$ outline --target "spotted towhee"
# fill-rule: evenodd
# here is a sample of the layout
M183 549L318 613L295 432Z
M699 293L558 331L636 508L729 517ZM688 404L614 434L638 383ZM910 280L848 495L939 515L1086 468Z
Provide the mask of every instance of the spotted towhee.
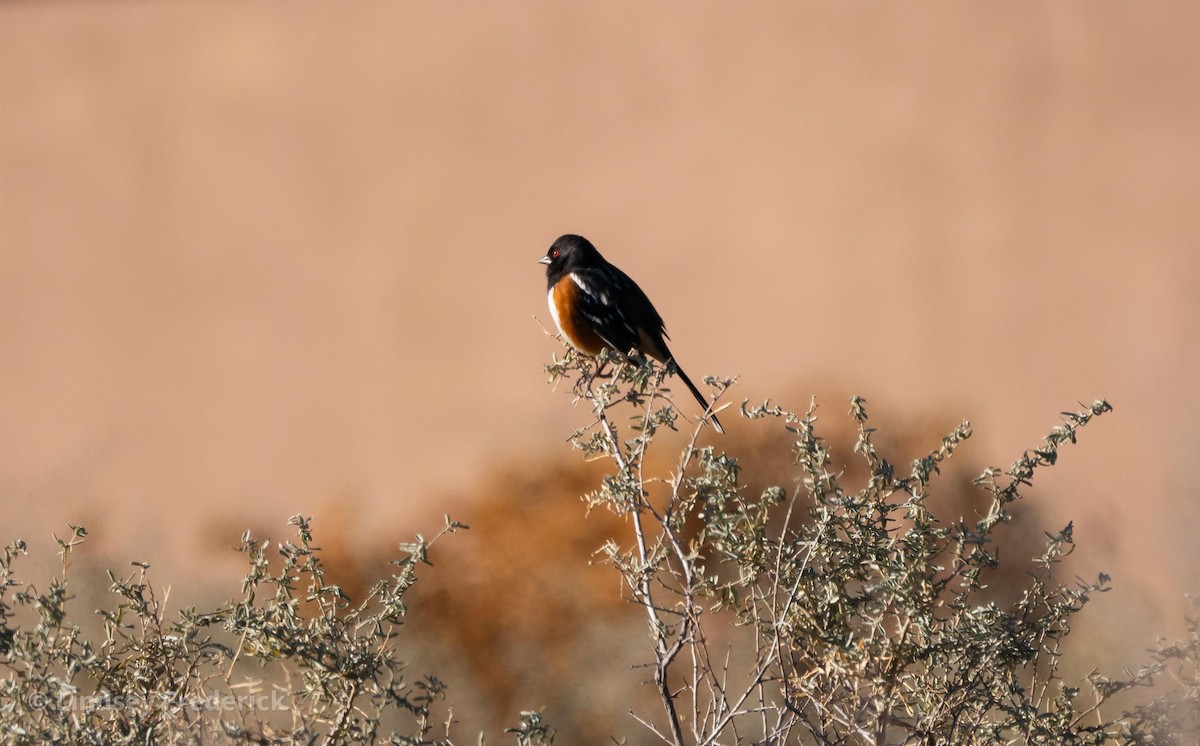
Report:
M666 343L665 327L662 319L646 295L630 277L606 260L588 240L580 236L567 234L557 239L539 262L547 266L548 304L556 325L568 342L579 351L594 356L608 346L623 356L634 349L664 364L677 374L707 412L709 403L676 362ZM713 425L719 434L724 431L715 415L710 415Z

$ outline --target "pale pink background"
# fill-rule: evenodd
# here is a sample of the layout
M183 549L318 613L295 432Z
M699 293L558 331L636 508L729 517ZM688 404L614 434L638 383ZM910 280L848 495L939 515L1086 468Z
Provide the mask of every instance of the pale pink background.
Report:
M978 433L966 456L1005 467L1079 400L1105 396L1115 405L1038 485L1050 530L1075 520L1080 573L1111 572L1119 590L1099 600L1095 616L1137 651L1176 626L1184 591L1197 592L1198 292L1200 269L1200 4L1186 3L803 3L295 3L255 4L25 2L0 4L0 493L5 540L22 535L45 553L64 521L85 522L105 554L156 563L184 594L192 572L235 577L238 562L213 553L249 527L280 526L291 513L337 514L371 541L397 541L450 513L471 522L462 495L498 457L577 459L563 438L585 416L546 386L541 366L557 348L545 335L544 276L534 261L560 232L582 232L643 284L667 320L677 354L692 373L741 375L735 399L774 396L797 408L817 393L828 417L842 417L848 390L879 404L881 428L971 419Z

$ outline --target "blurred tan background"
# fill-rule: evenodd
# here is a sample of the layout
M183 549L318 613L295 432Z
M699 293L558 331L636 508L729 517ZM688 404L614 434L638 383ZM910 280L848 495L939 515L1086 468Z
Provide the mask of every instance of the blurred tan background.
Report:
M240 562L227 551L245 527L279 527L296 512L336 518L349 534L388 544L437 527L443 512L472 523L471 493L501 459L578 459L563 439L586 415L547 387L541 366L558 349L538 325L549 324L540 256L559 233L581 232L641 283L663 313L680 359L693 375L740 375L735 401L771 396L800 409L816 394L828 419L843 417L847 392L867 396L883 429L972 420L971 461L1005 466L1056 424L1056 412L1103 395L1115 405L1034 489L1048 531L1075 520L1079 574L1112 573L1117 587L1087 614L1136 653L1176 627L1185 592L1199 592L1197 326L1200 309L1200 5L1193 3L730 4L582 3L231 4L22 2L0 5L0 474L5 541L19 535L44 548L66 520L86 523L100 552L154 563L186 599L189 576L236 578Z

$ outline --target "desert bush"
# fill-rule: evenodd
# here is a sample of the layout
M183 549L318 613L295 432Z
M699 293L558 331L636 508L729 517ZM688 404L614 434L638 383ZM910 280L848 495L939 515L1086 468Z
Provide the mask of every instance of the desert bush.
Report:
M438 547L450 570L487 566L489 595L427 595L421 605L453 652L489 670L481 678L506 691L502 708L530 701L520 687L553 660L556 689L586 691L593 680L646 680L648 696L627 695L627 706L571 742L593 742L631 726L644 741L678 744L807 744L1194 743L1200 740L1200 617L1188 619L1189 638L1159 645L1138 670L1069 680L1062 664L1073 622L1094 595L1109 590L1108 577L1062 582L1054 570L1075 545L1071 524L1048 533L1033 556L1000 558L998 530L1012 522L1021 493L1092 420L1112 410L1103 400L1066 413L1045 440L1006 469L988 468L975 481L976 501L957 499L963 484L942 474L971 429L964 422L923 455L900 464L881 448L861 397L850 401L851 448L837 449L821 436L815 403L797 415L769 402L740 405L744 428L768 432L756 440L735 434L708 442L701 421L683 429L663 368L633 360L589 359L569 354L548 367L552 381L566 380L591 411L591 421L570 438L591 464L585 472L512 470L491 480L516 501L477 511L492 542L455 564L457 543ZM449 519L435 538L403 544L390 572L349 599L315 545L310 519L296 516L294 540L276 543L244 534L239 548L249 567L239 593L209 612L188 608L170 614L144 563L107 579L112 602L95 611L80 608L69 566L87 532L79 526L58 543L62 569L42 588L18 579L26 544L14 541L0 553L0 734L11 743L340 743L453 744L458 719L439 676L411 672L429 638L414 638L409 596L435 542L466 527ZM598 624L613 628L638 615L649 637L610 633L603 644L643 645L639 652L605 650L582 639L598 622L578 592L601 596L609 584L532 565L584 565L596 533L606 536L596 554L616 570L625 593L612 593ZM553 742L555 733L539 711L525 711L505 736L523 746ZM707 442L765 448L783 437L791 443L788 469L754 452L740 458ZM548 523L541 503L521 501L533 492L582 492L590 519L569 499ZM665 429L685 443L676 458L654 444ZM530 550L550 524L557 559ZM709 379L719 402L734 382ZM462 573L450 572L438 585L463 585Z
M630 536L605 543L604 553L644 615L650 638L648 662L660 712L633 713L653 737L668 744L801 743L833 744L1194 743L1200 731L1197 714L1198 619L1189 619L1190 639L1160 646L1142 668L1111 679L1095 671L1077 683L1064 680L1060 664L1073 619L1095 594L1109 590L1108 576L1059 583L1053 569L1075 547L1072 525L1049 533L1021 587L1005 589L1012 602L999 602L989 586L1001 566L995 534L1038 471L1056 463L1061 447L1076 440L1079 430L1112 407L1102 400L1067 413L1039 446L1020 455L1009 469L989 468L975 481L988 498L985 510L973 517L937 515L929 508L939 472L972 430L964 421L927 454L906 465L893 464L875 447L864 399L852 398L849 413L857 428L854 451L866 466L864 483L850 484L817 431L816 405L799 415L768 403L740 406L743 418L780 423L793 440L797 482L747 494L738 460L713 446L698 446L703 422L690 427L690 439L670 473L647 472L647 455L657 433L680 425L661 367L604 355L598 363L570 352L547 367L552 381L569 380L594 417L572 440L588 459L610 459L613 469L586 501L629 519ZM1121 709L1120 695L1166 678L1175 683L1143 703ZM718 402L733 381L708 379ZM666 494L651 498L653 483L665 484Z
M86 529L74 525L69 539L57 539L63 569L43 590L18 582L15 564L28 550L25 542L12 542L0 557L0 732L9 743L344 743L451 744L452 715L445 703L446 685L434 675L411 676L400 656L401 630L407 611L404 600L434 541L465 526L448 519L438 536L401 545L403 557L393 561L394 573L377 581L365 599L353 604L338 586L328 583L308 518L295 516L296 540L277 544L243 535L240 548L250 565L238 597L210 612L184 609L170 618L143 562L124 578L108 573L114 606L99 609L99 633L90 635L88 620L77 619L68 568L73 553L86 536ZM530 712L511 730L520 744L544 743L551 737L539 714Z
M640 725L625 714L631 709L641 713L657 704L652 687L641 686L645 618L631 612L629 594L621 592L621 579L597 552L609 538L628 536L629 517L595 509L582 518L580 497L593 491L611 469L611 460L572 458L568 442L502 461L450 500L455 513L469 513L471 531L438 548L436 583L421 582L411 593L410 634L422 643L413 664L452 681L456 718L465 732L502 729L517 708L537 705L571 743L607 743L610 737L647 738ZM742 493L757 495L774 485L791 484L796 468L787 433L765 421L732 420L725 435L706 437L737 459ZM1038 501L1025 503L1006 527L1001 550L1006 557L986 591L998 601L1010 600L1006 588L1016 587L1034 565L1029 558L1040 548ZM873 412L871 417L898 424L882 426L873 441L895 461L923 456L922 445L939 441L946 417L938 414ZM983 467L961 450L952 461L942 463L937 492L928 502L933 512L987 510L982 491L971 482ZM858 431L850 417L822 419L820 428L845 484L865 482L870 472L852 450ZM670 474L687 431L658 437L641 465L648 476ZM335 551L338 533L321 521L322 544L326 558L349 554ZM737 627L709 625L710 644L724 644ZM664 499L669 486L652 478L645 486L653 503ZM360 557L386 557L390 547L358 547ZM339 560L337 576L330 561L330 574L350 589L357 583L341 574L346 562ZM1073 650L1087 649L1088 635L1077 636Z

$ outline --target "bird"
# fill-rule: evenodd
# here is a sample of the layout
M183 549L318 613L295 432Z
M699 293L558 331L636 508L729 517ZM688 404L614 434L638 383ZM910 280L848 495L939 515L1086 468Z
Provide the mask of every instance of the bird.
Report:
M554 241L545 255L537 261L546 266L548 305L556 327L571 346L585 354L596 357L607 347L623 356L635 350L656 360L677 374L706 412L710 404L678 364L668 347L664 322L646 294L628 275L605 259L590 241L580 235L566 234ZM715 415L710 415L715 431L723 433L723 428Z

